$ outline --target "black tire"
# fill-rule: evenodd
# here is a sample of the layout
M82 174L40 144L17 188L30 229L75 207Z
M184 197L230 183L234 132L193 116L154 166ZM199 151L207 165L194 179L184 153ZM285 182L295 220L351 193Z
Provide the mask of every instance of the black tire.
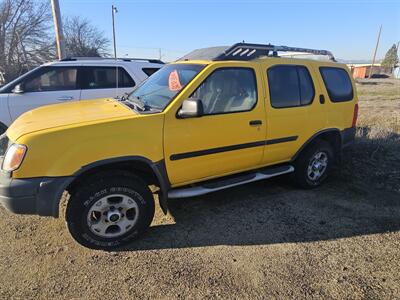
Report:
M68 202L66 210L66 218L67 226L72 236L79 244L92 249L97 249L110 251L123 246L131 242L141 236L149 227L153 219L155 211L154 197L148 187L140 178L133 174L125 172L115 171L114 172L100 173L84 181L72 194ZM107 211L103 212L99 215L97 222L103 226L113 226L120 229L122 235L115 237L105 237L94 233L89 224L90 215L94 214L93 210L96 204L105 200L106 205L111 205L119 206L119 204L110 204L111 199L115 199L119 197L115 195L121 195L121 200L125 195L135 207L135 222L130 229L123 229L117 225L119 221L115 223L106 224L105 222L111 222L111 218L107 219ZM121 223L124 217L128 221L128 211L125 211L126 216L122 214L120 219ZM111 207L108 211L118 211L118 208Z
M294 165L295 169L294 174L294 178L296 185L302 188L306 189L310 189L315 188L319 186L325 181L329 174L331 170L334 163L335 156L331 145L327 142L323 140L318 140L310 145L301 153L299 158L295 161ZM319 153L323 153L323 155L326 155L327 161L326 167L321 174L319 178L312 179L313 176L308 174L309 172L309 167L315 159L315 158Z

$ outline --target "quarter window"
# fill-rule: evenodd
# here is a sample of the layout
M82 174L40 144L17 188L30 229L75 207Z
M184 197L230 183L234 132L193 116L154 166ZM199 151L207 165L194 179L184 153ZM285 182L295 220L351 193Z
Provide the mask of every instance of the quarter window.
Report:
M77 68L72 68L51 67L49 68L44 68L39 75L29 79L24 83L24 92L39 92L52 91L69 90L73 90L77 88Z
M159 70L159 68L142 68L142 70L148 77L150 76Z
M97 89L114 88L117 86L116 73L116 67L83 67L85 76L84 74L83 78L84 82L83 89ZM118 67L118 87L123 88L127 88L134 87L135 83L128 73L122 68Z
M351 101L353 98L353 91L352 84L350 78L348 74L344 69L332 67L320 67L320 71L326 88L330 99L333 102L338 102Z
M303 66L287 65L277 65L279 66L274 66L268 69L268 79L271 105L275 108L280 108L301 106L310 104L313 100L315 95L315 90L311 76L307 68Z
M252 69L244 68L223 68L215 71L201 84L193 94L191 98L197 98L202 100L204 108L204 114L208 115L234 112L247 111L251 110L255 105L257 101L257 90L255 73Z

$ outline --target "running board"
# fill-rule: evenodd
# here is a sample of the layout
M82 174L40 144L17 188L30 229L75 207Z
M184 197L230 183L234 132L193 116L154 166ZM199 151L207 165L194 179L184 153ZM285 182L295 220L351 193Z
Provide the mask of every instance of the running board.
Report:
M198 196L218 191L252 182L258 181L285 174L290 173L294 171L294 167L290 165L261 169L254 173L247 174L243 175L239 175L232 177L216 180L205 182L199 185L195 186L179 188L173 189L168 192L168 198L174 199L175 198L184 198Z

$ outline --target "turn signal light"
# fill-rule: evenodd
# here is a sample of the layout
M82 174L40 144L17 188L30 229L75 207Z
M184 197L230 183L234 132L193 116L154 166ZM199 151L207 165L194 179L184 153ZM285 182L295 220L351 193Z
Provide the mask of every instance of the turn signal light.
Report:
M3 162L2 168L4 171L11 172L17 170L21 165L25 156L27 151L27 147L25 145L13 144L8 149Z

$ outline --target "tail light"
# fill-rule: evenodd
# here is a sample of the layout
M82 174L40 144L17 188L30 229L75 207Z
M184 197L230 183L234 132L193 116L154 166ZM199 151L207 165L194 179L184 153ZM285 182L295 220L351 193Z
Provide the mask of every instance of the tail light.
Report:
M357 122L358 116L359 107L358 104L355 104L354 108L353 119L352 123L352 127L355 127Z

